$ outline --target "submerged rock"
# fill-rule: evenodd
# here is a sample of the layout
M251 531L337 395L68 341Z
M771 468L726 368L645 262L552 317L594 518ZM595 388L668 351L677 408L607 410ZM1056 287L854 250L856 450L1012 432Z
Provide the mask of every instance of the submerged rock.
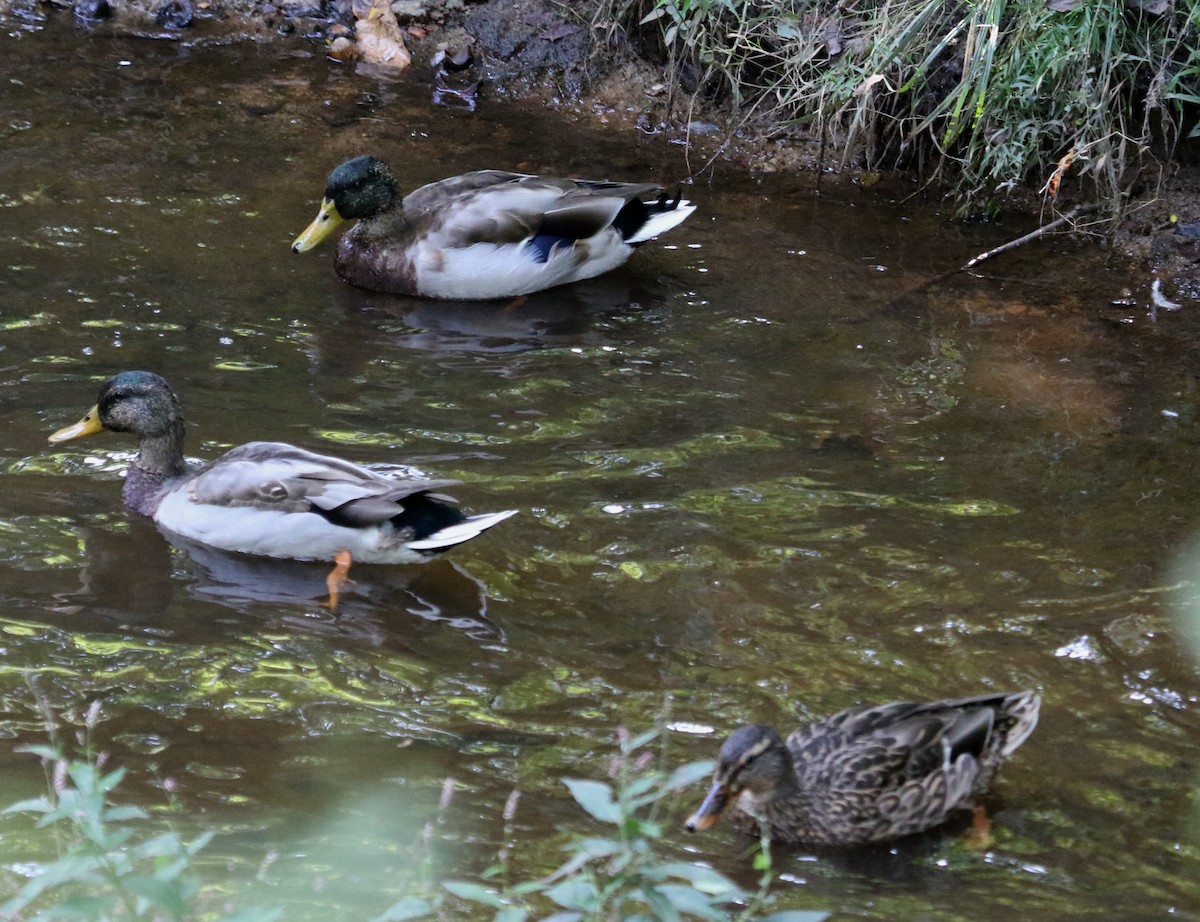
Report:
M479 87L482 79L482 67L469 41L461 44L439 48L430 62L435 67L432 100L436 105L460 105L473 112L476 108Z
M165 29L177 30L190 27L194 19L193 9L189 0L167 0L155 10L155 20L158 26Z
M86 22L92 22L109 18L112 14L112 7L107 0L78 0L73 7L73 14L76 19Z
M344 63L352 61L358 58L359 54L357 46L353 40L346 36L337 36L331 42L327 54L332 59Z

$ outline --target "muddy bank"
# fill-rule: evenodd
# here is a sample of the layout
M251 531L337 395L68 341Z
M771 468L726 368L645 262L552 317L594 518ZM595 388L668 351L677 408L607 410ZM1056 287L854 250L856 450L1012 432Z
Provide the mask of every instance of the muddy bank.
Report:
M596 18L596 4L563 5L547 0L394 0L255 0L0 0L0 14L34 27L49 17L72 17L82 35L136 36L195 45L270 41L285 37L308 42L335 67L360 67L390 78L428 82L435 103L473 108L493 96L530 100L621 130L660 134L689 146L693 172L698 181L714 158L735 163L752 172L796 171L822 183L848 182L879 187L880 194L939 199L942 193L906 173L882 174L863 170L856 163L836 163L801 131L765 134L748 125L737 124L687 95L688 86L670 85L665 66L640 57L637 39ZM1081 233L1165 283L1163 299L1200 300L1200 165L1184 158L1135 183L1127 215L1119 229L1100 223L1081 228ZM1014 199L1011 211L1028 217L1012 224L1028 230L1054 217L1032 189Z

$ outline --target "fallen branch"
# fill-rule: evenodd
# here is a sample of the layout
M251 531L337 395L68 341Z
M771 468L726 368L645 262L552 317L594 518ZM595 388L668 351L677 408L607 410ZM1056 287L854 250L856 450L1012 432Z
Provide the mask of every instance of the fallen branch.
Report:
M1054 220L1022 236L979 254L969 260L958 269L953 270L945 275L961 271L969 271L982 262L995 256L1028 243L1085 214L1098 210L1102 205L1098 202L1077 205Z
M944 271L888 302L884 307L885 311L897 309L901 303L956 274L969 271L981 263L995 256L1026 244L1042 236L1083 215L1096 211L1102 207L1102 203L1095 202L1077 205L1054 220L1020 237L1000 245L977 255L959 267Z

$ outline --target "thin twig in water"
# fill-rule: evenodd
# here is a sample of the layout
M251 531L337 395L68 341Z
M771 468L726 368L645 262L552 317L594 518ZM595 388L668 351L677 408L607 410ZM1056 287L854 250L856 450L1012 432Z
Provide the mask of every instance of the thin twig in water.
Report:
M944 271L889 301L884 310L892 309L908 298L961 272L968 272L981 263L993 257L1026 244L1081 216L1095 211L1102 207L1102 203L1095 202L1077 205L1054 220L1022 236L986 251L975 256L959 267Z
M1075 206L1054 220L1022 236L979 254L966 262L958 269L946 274L947 275L960 271L968 271L984 261L1002 253L1016 248L1032 241L1085 214L1098 210L1102 204L1098 202L1094 202Z

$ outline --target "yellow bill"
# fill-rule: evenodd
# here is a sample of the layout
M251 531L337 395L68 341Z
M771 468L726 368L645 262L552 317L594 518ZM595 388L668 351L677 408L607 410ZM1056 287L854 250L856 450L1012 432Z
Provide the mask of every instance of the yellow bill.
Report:
M60 429L52 434L48 440L51 444L57 444L96 434L105 430L99 418L99 408L97 404L87 412L84 417L74 424Z
M322 203L318 216L295 240L292 247L294 253L303 253L313 248L327 237L339 226L343 223L344 219L339 213L333 201L326 197Z

